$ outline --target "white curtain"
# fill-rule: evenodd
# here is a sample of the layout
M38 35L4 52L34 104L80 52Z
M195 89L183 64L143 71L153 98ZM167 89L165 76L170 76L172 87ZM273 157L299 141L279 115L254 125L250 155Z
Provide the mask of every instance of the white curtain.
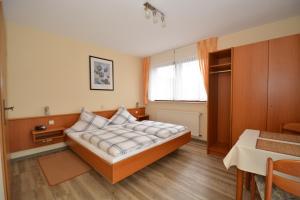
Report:
M200 72L199 65L199 61L197 60L193 60L195 61L192 61L181 63L176 64L175 72L176 74L176 78L174 96L174 100L180 100L201 101L205 101L207 100L207 96L205 90L203 79Z
M206 101L207 97L204 85L203 77L201 74L199 66L199 62L197 59L197 48L196 44L195 44L173 50L171 50L158 54L151 56L151 63L149 79L149 99L153 101L156 100L171 100L194 101Z
M153 67L152 67L150 72L149 87L149 99L153 101L154 100L173 100L174 89L175 75L175 66L173 65L167 65L169 66Z

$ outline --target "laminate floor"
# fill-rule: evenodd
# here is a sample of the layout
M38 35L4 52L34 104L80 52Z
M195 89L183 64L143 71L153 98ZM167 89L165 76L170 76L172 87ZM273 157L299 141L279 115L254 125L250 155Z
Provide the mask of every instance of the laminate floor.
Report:
M12 161L11 167L12 191L12 200L51 200L55 199L82 200L90 200L97 199L101 200L120 199L124 200L131 199L147 200L154 199L163 199L170 200L174 199L183 200L199 200L203 199L220 200L235 199L235 168L227 171L222 163L222 159L206 155L206 146L202 143L193 140L178 150L154 163L122 181L114 185L112 185L108 182L100 175L93 170L75 178L55 186L48 186L47 182L38 164L37 157L20 160ZM248 199L249 193L248 191L243 195Z

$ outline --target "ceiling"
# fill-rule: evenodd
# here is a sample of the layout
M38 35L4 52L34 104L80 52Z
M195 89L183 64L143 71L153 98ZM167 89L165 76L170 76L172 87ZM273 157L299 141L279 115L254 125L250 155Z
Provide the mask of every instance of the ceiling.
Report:
M153 24L151 20L147 20L144 15L143 4L147 0L4 0L4 12L7 21L12 21L19 24L30 26L46 31L70 37L104 47L109 48L133 55L140 56L151 55L169 49L189 44L204 38L212 36L219 36L233 32L300 14L300 0L294 0L197 0L150 0L149 2L166 14L167 27L163 28L158 24Z

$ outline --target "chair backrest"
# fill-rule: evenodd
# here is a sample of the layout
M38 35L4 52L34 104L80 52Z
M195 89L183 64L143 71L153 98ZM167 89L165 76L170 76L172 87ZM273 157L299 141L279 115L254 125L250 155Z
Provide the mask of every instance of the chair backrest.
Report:
M271 200L272 196L272 184L287 192L300 197L300 183L296 181L290 179L273 173L274 170L288 175L296 177L300 177L300 160L282 160L274 161L270 158L268 158L267 163L267 173L266 180L265 195L265 199L267 200Z

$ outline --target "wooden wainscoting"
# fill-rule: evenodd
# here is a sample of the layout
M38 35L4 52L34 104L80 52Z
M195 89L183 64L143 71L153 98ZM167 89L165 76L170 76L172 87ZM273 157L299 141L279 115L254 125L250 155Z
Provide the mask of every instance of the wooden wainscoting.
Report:
M49 120L54 120L56 124L48 126L49 128L68 127L72 126L78 119L81 113L73 113L71 114L54 115L48 116L43 116L23 118L9 119L8 122L8 129L10 137L9 138L9 147L10 153L42 146L46 144L36 144L33 141L31 132L35 126L43 124L48 125ZM129 112L136 117L145 114L145 107L135 108L128 109ZM107 111L103 111L93 112L96 114L110 119L117 110L109 110ZM65 140L62 138L48 143L47 144L51 144L61 142Z

